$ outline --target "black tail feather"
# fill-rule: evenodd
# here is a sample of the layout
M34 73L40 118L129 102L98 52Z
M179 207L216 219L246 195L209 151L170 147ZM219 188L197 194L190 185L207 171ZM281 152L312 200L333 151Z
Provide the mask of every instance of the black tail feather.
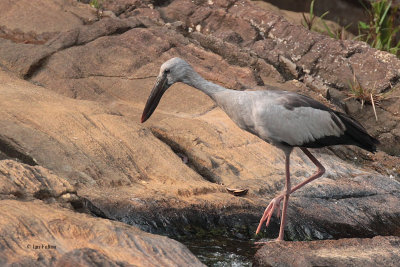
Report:
M372 152L376 152L376 146L380 144L379 140L378 140L370 135L368 133L364 127L362 125L352 118L344 114L339 112L335 112L335 113L341 120L345 126L346 128L345 135L350 138L354 142L353 144L368 151Z

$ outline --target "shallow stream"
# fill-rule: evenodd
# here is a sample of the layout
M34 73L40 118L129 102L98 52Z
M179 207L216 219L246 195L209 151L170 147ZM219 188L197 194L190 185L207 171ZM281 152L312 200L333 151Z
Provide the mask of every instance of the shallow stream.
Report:
M244 240L220 236L206 236L202 237L183 237L176 240L186 245L192 253L196 255L201 262L210 267L231 267L252 266L253 257L257 249L254 244L255 240Z

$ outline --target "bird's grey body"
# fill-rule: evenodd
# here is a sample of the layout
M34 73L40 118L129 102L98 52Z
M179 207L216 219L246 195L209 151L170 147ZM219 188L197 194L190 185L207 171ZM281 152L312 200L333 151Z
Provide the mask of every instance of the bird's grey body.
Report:
M293 93L284 91L238 91L231 90L217 93L214 96L215 101L239 127L258 136L265 141L281 148L301 146L305 144L314 142L320 138L327 136L334 136L338 137L344 134L345 125L338 119L336 121L331 118L336 115L330 111L315 109L305 106L296 107L284 106L289 103L290 96L297 96ZM314 120L310 120L311 116Z
M141 121L145 121L151 116L158 104L164 92L173 84L177 82L182 82L200 90L209 96L240 128L257 136L269 143L283 150L286 156L286 190L284 195L280 195L272 201L266 210L260 222L257 233L260 229L261 224L267 220L268 224L274 210L279 208L280 201L284 198L284 207L282 213L282 222L278 240L283 240L283 231L288 200L290 194L307 183L321 176L325 170L319 162L307 149L334 145L355 145L372 152L376 151L376 146L379 142L368 134L366 130L356 121L345 114L332 110L314 99L293 92L274 90L248 91L240 91L228 89L203 79L187 62L179 58L174 58L165 62L161 67L156 84L151 93L144 109ZM318 168L318 172L302 183L292 188L290 187L289 163L290 154L294 147L300 147Z
M337 145L341 144L350 145L356 145L370 151L375 151L375 140L369 136L363 136L368 133L360 124L350 117L342 113L333 110L310 98L293 92L272 90L260 91L246 91L224 90L211 95L214 100L240 128L256 135L267 142L283 149L287 147L299 147L316 148L331 145Z

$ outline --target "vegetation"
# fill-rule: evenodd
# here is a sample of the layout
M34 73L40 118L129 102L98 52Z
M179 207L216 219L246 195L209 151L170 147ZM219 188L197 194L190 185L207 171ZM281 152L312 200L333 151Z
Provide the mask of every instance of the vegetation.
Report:
M392 7L392 0L371 0L369 9L366 7L361 0L359 1L364 7L368 15L368 22L359 21L358 23L359 35L355 38L366 42L372 47L380 50L387 51L400 57L400 41L396 41L396 34L400 33L400 26L395 24L396 13L399 7ZM360 83L354 74L353 82L349 82L349 91L347 99L358 99L361 103L361 109L366 104L371 104L373 108L376 120L378 119L375 106L379 106L381 100L387 95L375 93L375 85L373 89L364 88ZM334 30L328 26L325 20L323 19L329 12L328 10L319 17L325 29L324 33L335 39L344 39L344 33L350 25ZM314 24L316 21L316 17L314 13L314 8L315 0L312 0L310 6L309 14L307 17L303 12L303 18L302 25L308 29L316 31L316 28Z
M396 34L398 34L400 30L400 26L395 24L396 13L399 7L392 7L392 0L374 0L370 2L370 8L366 7L361 0L359 1L364 7L367 12L369 18L367 22L358 21L359 35L355 38L366 42L374 48L392 53L400 57L400 41L396 41ZM320 16L320 19L325 29L324 33L335 39L344 39L344 32L349 28L350 24L337 30L333 30L329 27L324 19L325 16L329 14L329 10ZM312 0L310 6L309 14L307 17L303 12L303 20L302 22L303 26L310 30L315 30L314 24L317 18L314 13L314 8L315 0Z
M330 37L336 39L343 40L345 39L345 35L344 34L349 27L350 27L351 23L336 30L332 30L327 24L325 21L326 20L321 19L321 20L326 31L326 34L330 36Z
M89 4L91 4L89 5L99 10L100 9L102 9L102 4L103 0L91 0Z
M329 11L327 11L320 16L319 18L325 30L326 31L322 31L315 27L316 18L317 18L314 13L314 8L315 0L312 0L310 4L310 8L308 18L303 12L302 14L303 18L302 23L302 25L308 29L308 30L319 31L331 37L331 38L340 39L344 39L344 34L345 32L351 24L348 25L334 30L329 27L324 19L325 16L329 14Z
M352 98L360 100L361 104L361 110L366 102L372 105L374 112L376 120L377 121L379 120L378 119L376 111L375 106L380 104L381 99L383 98L383 94L376 94L374 88L375 90L375 85L373 89L368 89L363 87L359 82L355 75L353 77L353 82L349 82L349 85L350 91L348 94L349 97L344 100L347 100Z
M392 1L384 0L377 1L371 1L371 6L369 9L364 6L368 13L369 18L369 22L364 22L360 21L358 26L360 34L358 37L368 43L373 47L380 50L387 51L394 54L398 56L400 55L400 41L396 42L396 35L400 29L400 25L395 25L395 21L396 13L399 7L393 7L391 11Z
M316 17L314 14L314 6L315 0L312 0L310 6L309 16L307 18L306 16L303 12L302 14L303 18L302 22L303 26L307 28L309 30L313 30L313 28L315 21ZM327 12L326 12L320 16L321 21L329 12L328 10Z

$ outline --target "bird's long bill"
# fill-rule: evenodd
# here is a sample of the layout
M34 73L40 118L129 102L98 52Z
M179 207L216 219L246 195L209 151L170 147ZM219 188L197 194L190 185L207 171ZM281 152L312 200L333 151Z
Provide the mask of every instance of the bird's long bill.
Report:
M145 122L152 114L155 110L158 105L161 98L164 93L169 87L168 83L167 82L167 77L164 73L164 75L158 77L156 82L154 86L146 103L141 119L141 123Z

